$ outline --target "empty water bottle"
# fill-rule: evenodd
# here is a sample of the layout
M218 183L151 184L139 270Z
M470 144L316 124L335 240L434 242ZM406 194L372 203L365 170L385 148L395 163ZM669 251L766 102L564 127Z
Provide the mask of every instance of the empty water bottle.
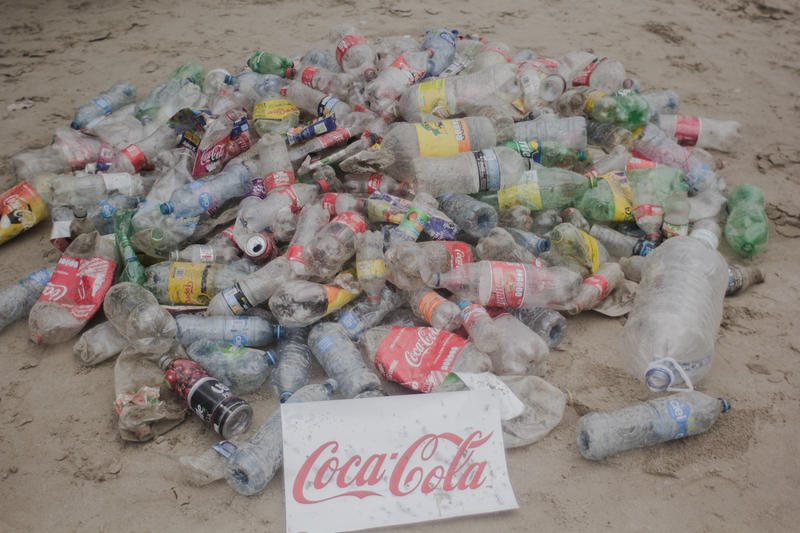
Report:
M278 362L270 375L270 385L274 395L283 403L296 391L308 384L312 358L312 353L307 344L308 328L286 328L277 344L276 355Z
M730 296L736 294L754 284L762 283L764 280L764 275L758 267L752 266L743 266L731 264L728 266L729 282L726 291L726 296Z
M204 316L189 314L176 316L177 330L177 341L182 344L190 344L199 340L215 340L224 341L241 346L267 346L281 337L281 326L273 324L263 318L255 316L232 317L220 316Z
M353 341L357 340L364 331L379 324L389 313L397 309L406 302L404 294L390 285L384 285L379 300L377 304L366 299L355 301L343 308L339 316L338 323Z
M358 349L338 323L326 322L315 325L309 333L308 344L316 358L327 374L336 381L339 386L339 391L344 398L352 398L361 392L381 389L381 383L379 377L372 371L367 368Z
M47 284L56 266L54 264L35 271L15 283L0 289L0 331L19 319L27 315L40 296L44 288Z
M87 128L91 122L103 117L122 107L135 102L136 94L136 88L128 81L121 81L116 83L107 90L101 93L91 101L83 105L76 110L73 121L70 126L77 130Z
M552 309L544 307L529 309L520 308L507 310L514 316L522 322L543 339L551 349L559 345L566 333L567 325L566 317L562 314Z
M246 394L257 391L266 380L276 363L276 356L273 352L260 350L219 340L197 340L187 347L186 352L192 360L196 362L213 376L226 385L236 394Z
M209 303L207 312L208 316L221 315L241 315L250 309L267 301L281 286L294 277L289 261L284 257L280 257L271 261L257 271L246 275L238 281L229 285L211 299Z

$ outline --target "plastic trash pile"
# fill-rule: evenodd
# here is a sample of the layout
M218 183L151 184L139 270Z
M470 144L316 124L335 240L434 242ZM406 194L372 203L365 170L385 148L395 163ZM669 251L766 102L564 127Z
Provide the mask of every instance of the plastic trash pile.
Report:
M613 59L575 50L553 59L442 28L427 31L421 39L393 36L369 41L349 24L332 27L329 48L314 48L295 58L261 50L233 71L185 63L147 94L122 80L78 108L71 126L57 129L51 145L17 154L11 159L20 182L2 196L1 243L48 218L52 219L51 243L63 253L58 261L5 288L0 303L0 328L26 316L33 343L72 343L81 365L96 365L115 357L114 388L121 437L142 442L168 431L193 411L225 439L237 440L248 428L253 413L246 395L268 388L282 403L372 397L398 391L388 381L421 393L461 390L477 383L508 388L526 405L523 414L502 422L506 447L527 445L543 437L561 421L566 395L545 380L550 352L567 334L568 316L592 310L611 317L627 315L619 352L631 374L659 396L615 413L590 413L579 421L576 434L581 454L591 459L704 431L730 406L693 389L710 370L725 297L764 279L757 267L732 265L722 256L753 258L767 245L763 195L756 185L741 184L729 191L713 153L733 150L740 136L739 123L679 114L679 96L671 91L650 91ZM220 443L201 456L180 458L199 483L225 478L240 494L258 494L281 466L281 425L279 409L247 440ZM322 384L310 384L310 369L319 364L330 379ZM85 328L101 307L107 321Z

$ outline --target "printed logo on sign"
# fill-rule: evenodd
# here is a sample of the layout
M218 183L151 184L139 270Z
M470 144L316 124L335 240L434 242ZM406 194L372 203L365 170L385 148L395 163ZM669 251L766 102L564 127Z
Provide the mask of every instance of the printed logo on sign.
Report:
M362 499L374 496L406 496L416 493L429 494L435 491L451 492L476 490L486 483L487 460L480 460L480 448L492 438L493 432L485 435L479 430L462 436L453 433L427 434L422 436L403 450L373 454L365 458L357 454L346 455L347 448L341 447L338 441L326 442L314 450L299 470L293 484L292 496L296 502L309 505L349 496ZM444 457L450 464L441 464Z

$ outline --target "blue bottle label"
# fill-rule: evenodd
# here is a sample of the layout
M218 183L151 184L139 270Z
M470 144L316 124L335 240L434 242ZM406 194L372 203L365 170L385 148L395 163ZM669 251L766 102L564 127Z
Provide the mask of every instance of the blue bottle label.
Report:
M331 336L327 336L320 338L317 342L317 347L320 352L325 353L329 351L333 346L335 342L334 338Z
M667 403L667 412L671 418L678 423L678 428L677 432L673 434L671 438L674 439L680 438L688 435L692 428L689 426L690 422L691 407L685 402L675 399L670 399Z
M49 280L50 275L46 269L42 269L32 273L28 277L28 279L43 286L47 284Z
M106 98L102 97L97 97L92 100L106 115L110 114L111 112L110 104Z
M108 219L112 218L115 208L113 205L105 201L99 202L98 203L101 207L100 211L103 218Z
M449 44L454 47L455 47L455 38L452 32L446 31L440 31L439 36Z
M206 211L209 211L213 203L213 198L211 194L207 192L204 192L199 195L198 200L199 205Z

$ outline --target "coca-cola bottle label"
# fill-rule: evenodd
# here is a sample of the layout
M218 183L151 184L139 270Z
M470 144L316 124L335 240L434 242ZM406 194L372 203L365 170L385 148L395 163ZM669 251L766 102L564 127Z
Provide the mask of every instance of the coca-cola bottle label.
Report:
M302 84L306 85L306 86L314 88L313 82L313 78L315 74L319 71L319 68L314 66L310 66L303 69L301 73L300 79Z
M198 249L200 262L207 263L213 263L215 259L215 252L213 247L206 245L199 245Z
M361 216L356 213L350 212L345 212L337 215L331 220L331 224L335 223L339 223L344 225L351 229L355 233L360 233L367 230L367 224Z
M522 306L526 291L526 279L527 273L523 264L492 261L490 270L491 276L491 292L486 306L507 308L505 307L517 308Z
M286 99L273 99L260 102L254 106L253 115L253 120L271 120L280 122L294 115L300 115L299 109Z
M208 305L210 298L209 292L213 284L215 266L208 264L198 264L183 262L176 262L171 265L168 281L168 295L171 302L176 304L199 305Z
M495 150L490 149L474 152L473 153L475 157L478 171L479 191L498 191L501 187L501 171Z
M133 167L136 172L144 168L147 163L146 157L136 144L132 144L122 150L121 152L129 161Z
M328 148L344 144L351 138L351 133L349 129L341 127L319 136L318 139L324 148Z
M196 155L192 172L192 177L198 177L215 171L220 168L231 159L240 154L248 150L251 146L251 141L247 116L245 115L235 121L229 134L218 141L212 146L204 150L198 150Z
M421 82L417 87L418 102L421 115L429 114L441 118L447 118L452 115L447 104L446 94L445 89L446 79L439 79Z
M367 180L367 194L371 194L376 191L380 190L380 187L383 176L377 173L369 176Z
M468 340L452 333L429 327L393 327L378 347L374 360L377 371L386 378L412 390L423 392L430 392L441 383L452 370L458 356Z
M3 194L0 198L0 244L5 243L20 233L29 229L42 220L49 216L49 209L46 203L34 188L25 181L22 181Z
M676 119L676 123L674 136L677 142L682 145L695 146L699 136L701 128L701 119L696 116L677 115Z
M609 58L604 57L602 58L596 57L576 75L572 82L572 86L586 86L590 85L590 80L593 73L599 66L601 64Z
M88 320L99 308L102 303L106 293L112 284L116 263L102 257L80 258L61 256L51 277L37 301L56 302L61 307L69 312L71 316L79 320Z
M265 191L268 193L273 190L282 187L286 187L295 183L295 176L292 170L279 170L266 175L262 180Z
M643 218L648 217L652 217L663 218L663 206L656 204L641 204L636 206L633 211L635 219L638 221Z
M452 119L435 122L424 122L415 125L419 144L421 157L445 157L470 150L469 133L465 119Z
M395 60L390 66L402 71L408 78L407 85L409 87L421 79L426 74L425 70L416 69L409 64L402 54L395 59Z
M598 301L604 299L608 295L609 291L609 282L605 277L598 274L593 274L585 279L582 283L588 285L595 287L599 291L600 295L597 299Z
M512 57L504 50L500 48L496 47L490 47L486 46L481 49L479 53L483 54L484 53L493 53L497 54L501 56L508 62L512 62Z
M288 186L280 189L276 189L276 193L284 194L290 198L290 209L292 213L298 213L302 207L299 204L299 199L293 187L292 186Z
M346 35L336 44L336 59L338 64L342 66L343 57L351 47L360 44L366 44L367 42L364 37L356 35Z
M441 244L445 247L448 252L450 260L450 270L454 269L464 264L473 262L473 256L469 245L466 243L455 241L442 241Z
M326 193L321 200L322 207L329 212L331 216L336 216L336 201L338 197L338 193Z

